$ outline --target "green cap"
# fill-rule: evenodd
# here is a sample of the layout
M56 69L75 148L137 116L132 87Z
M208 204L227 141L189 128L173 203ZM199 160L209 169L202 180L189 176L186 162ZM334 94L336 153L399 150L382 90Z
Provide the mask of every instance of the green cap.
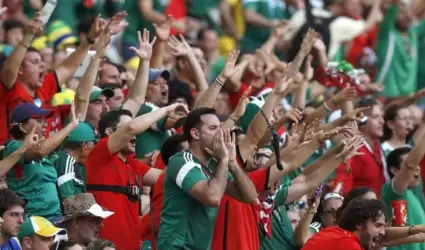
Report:
M52 237L59 233L59 232L66 231L65 229L55 227L51 222L46 219L42 217L36 216L33 216L26 218L20 228L20 230L17 236L19 240L21 240L25 237L29 237L35 234L36 234L43 237Z
M65 141L68 142L81 142L96 141L97 139L95 132L92 126L86 122L80 122L76 128L72 130L66 138Z
M245 111L245 112L239 121L240 127L244 133L246 133L249 126L257 113L258 112L259 112L261 108L264 104L264 100L256 98L257 97L250 97L250 101L247 105Z
M92 90L89 98L89 102L92 102L98 99L99 97L99 96L103 95L108 98L109 98L113 97L115 93L114 92L112 89L108 88L102 89L96 86L94 86Z

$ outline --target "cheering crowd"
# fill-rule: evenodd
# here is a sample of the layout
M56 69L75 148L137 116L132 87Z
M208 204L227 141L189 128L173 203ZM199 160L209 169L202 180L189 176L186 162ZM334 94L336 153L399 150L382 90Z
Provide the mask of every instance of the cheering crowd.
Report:
M423 114L425 99L425 68L420 59L425 59L425 2L420 0L59 0L0 0L0 160L0 250L170 250L174 249L213 250L342 250L425 250L425 118Z

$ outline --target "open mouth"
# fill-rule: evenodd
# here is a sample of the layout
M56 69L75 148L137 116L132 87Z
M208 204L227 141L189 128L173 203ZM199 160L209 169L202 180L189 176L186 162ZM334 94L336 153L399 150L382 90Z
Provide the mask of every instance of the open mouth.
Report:
M416 179L419 179L419 173L418 173L414 175L415 180Z
M372 242L372 246L374 250L378 245L379 245L381 240L380 237L376 236L377 237L373 237Z
M164 98L168 98L168 91L166 90L162 91L161 92L161 96Z
M39 75L39 80L42 82L44 79L44 72L40 72Z
M135 146L136 142L136 139L134 138L129 141L129 143L133 146Z

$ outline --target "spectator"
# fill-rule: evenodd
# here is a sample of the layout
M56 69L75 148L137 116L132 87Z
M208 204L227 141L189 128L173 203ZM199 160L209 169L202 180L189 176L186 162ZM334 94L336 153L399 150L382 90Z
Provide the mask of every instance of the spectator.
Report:
M385 207L379 200L367 200L359 198L350 202L339 219L338 226L333 226L322 230L308 241L301 250L322 249L334 250L341 249L374 249L385 234L384 225L385 227Z
M86 122L88 123L97 130L99 121L104 114L108 112L109 112L108 99L113 97L115 93L112 89L107 89L109 88L102 89L96 86L94 86L90 94L89 100L89 104L87 110L86 118Z
M24 209L25 203L17 194L6 188L4 189L0 189L0 219L1 223L0 230L1 228L0 243L0 249L20 250L21 249L17 240L16 237L18 235L19 229L22 224L24 220Z
M114 84L121 85L122 83L121 75L118 66L113 63L109 61L105 61L107 62L104 62L98 76L98 84L101 88L104 84Z
M70 132L77 126L78 122L72 107L70 123L65 128L55 135L40 141L38 147L34 147L26 151L14 167L13 171L9 171L7 178L9 188L14 191L21 197L27 201L26 212L30 215L38 214L44 216L48 219L55 221L61 218L60 201L56 184L57 178L57 173L52 163L47 159L47 155L56 149ZM34 104L30 103L24 103L16 106L11 115L12 126L10 133L15 139L8 142L3 154L5 156L11 155L21 147L27 134L31 133L40 138L43 138L47 127L46 119L53 113L47 110L41 109Z
M53 242L55 236L61 232L65 231L64 229L55 227L53 224L46 219L42 217L36 216L30 216L21 224L20 230L18 234L18 238L22 247L22 250L28 250L49 249Z
M59 196L62 201L71 196L76 195L81 193L85 193L86 175L84 167L85 162L89 153L97 141L97 138L93 128L88 123L82 122L65 138L63 145L63 150L57 150L50 158L50 160L53 164L57 173L57 183Z
M114 83L110 83L108 84L102 84L101 87L103 90L108 89L110 89L114 91L114 95L107 100L107 104L109 108L109 110L119 110L123 106L125 99L124 93L121 87L121 85Z
M344 199L342 196L336 193L327 193L323 198L321 202L318 210L315 216L317 220L313 220L321 224L316 224L314 228L311 228L314 233L316 233L323 228L336 225L336 216L338 209L342 206Z
M65 219L60 224L67 230L69 239L74 240L83 246L86 246L97 239L99 233L103 225L103 220L114 214L114 212L109 211L96 203L92 194L86 193L80 193L66 198L63 203Z

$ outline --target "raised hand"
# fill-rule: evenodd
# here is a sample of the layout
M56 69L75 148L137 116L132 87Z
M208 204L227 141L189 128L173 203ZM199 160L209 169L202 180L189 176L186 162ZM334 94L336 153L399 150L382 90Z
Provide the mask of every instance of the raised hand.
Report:
M25 139L22 145L23 149L27 150L32 148L39 147L39 144L42 139L43 138L39 138L39 137L36 133L36 131L37 123L35 123L32 128L30 132L25 137Z
M240 70L240 68L235 66L240 53L240 51L234 50L229 55L227 59L224 67L218 78L224 82L226 80L230 78Z
M169 114L177 112L180 112L185 114L189 114L189 112L188 108L185 104L179 103L175 103L166 107L167 109L167 113Z
M87 36L87 40L90 42L96 42L98 37L101 35L107 24L105 20L100 17L100 13L95 19L92 25L91 26Z
M317 36L316 32L312 29L309 29L306 35L303 40L302 44L301 45L300 52L304 55L308 55L313 47L314 43L315 44Z
M225 161L229 160L229 153L226 145L224 141L224 136L223 129L219 128L214 136L212 149L204 148L207 153L213 157L218 161Z
M343 115L342 118L343 119L345 123L354 121L356 122L360 122L364 116L364 112L371 109L371 107L359 107L361 108L357 108L352 111L348 113Z
M356 135L352 137L347 141L342 143L344 145L343 149L337 156L345 161L356 155L361 155L362 153L357 152L359 148L360 148L364 145L364 141L363 137L359 136L360 135Z
M274 87L273 90L274 93L279 95L283 95L287 92L285 92L290 84L293 82L293 79L289 79L287 78L288 74L288 69L290 68L290 64L288 64L288 66L285 71L284 76L281 80L276 82Z
M110 18L109 23L109 27L112 34L114 35L122 31L128 26L128 22L124 19L127 17L127 13L126 11L123 11L119 12Z
M153 23L153 25L155 29L156 36L157 36L159 40L163 41L167 41L170 35L171 24L172 25L174 21L174 19L171 15L167 15L165 20L164 20L157 24L155 23Z
M150 41L150 32L146 29L144 29L143 32L143 36L142 36L140 31L138 31L138 36L139 48L131 47L129 48L142 60L146 60L146 61L150 60L150 59L152 55L152 50L154 43L155 45L156 37L153 38L152 42L148 42Z
M76 103L72 102L70 112L70 122L69 124L73 126L75 128L77 127L80 121L79 120L80 116L81 116L80 114L76 114L75 111L75 104Z
M287 21L281 21L275 28L273 31L273 36L274 36L278 38L282 38L284 36L285 32L286 29L285 29L288 23Z
M288 112L287 112L280 118L282 122L291 122L296 124L299 123L303 116L303 114L301 110L297 108L295 108Z
M311 81L313 79L314 73L314 68L312 66L313 55L309 55L306 60L303 74L304 80L309 81Z
M41 21L40 20L41 13L39 12L37 12L34 17L27 25L27 32L32 35L37 35L42 33L43 31L43 25Z
M223 129L223 140L228 152L229 160L229 162L236 162L236 143L235 134L233 133L231 134L229 129Z
M181 40L180 42L175 36L171 36L169 40L168 45L171 49L171 54L175 56L187 56L190 52L191 54L191 48L182 35L179 36Z
M349 86L345 88L332 97L330 99L332 103L333 106L336 106L341 104L347 101L353 101L357 96L357 90L353 87Z
M246 110L246 107L249 102L249 100L248 96L251 92L252 88L251 84L244 92L240 99L239 100L237 105L232 115L233 115L239 118L242 117Z

